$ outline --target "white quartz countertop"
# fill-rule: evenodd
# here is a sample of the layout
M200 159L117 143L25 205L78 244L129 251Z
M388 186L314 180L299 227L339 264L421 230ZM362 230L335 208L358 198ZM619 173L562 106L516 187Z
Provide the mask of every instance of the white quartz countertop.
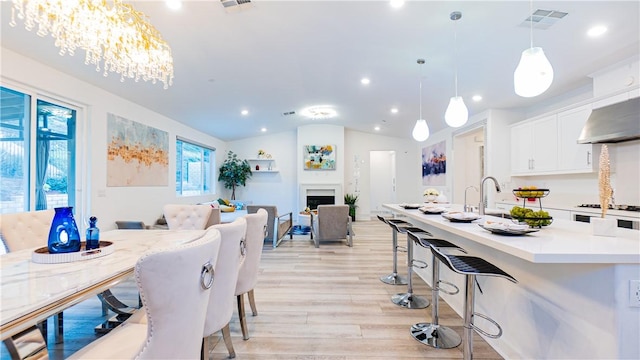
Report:
M592 236L590 224L564 220L555 220L550 226L544 227L539 231L520 236L507 236L494 234L477 225L484 223L485 219L481 218L470 223L453 223L438 214L424 214L418 210L406 210L397 204L383 204L384 207L396 213L465 238L522 259L535 263L573 263L640 264L640 231L620 228L616 228L616 237ZM498 217L488 216L488 220L499 221ZM452 209L461 210L462 206L452 205ZM420 226L415 221L413 225Z

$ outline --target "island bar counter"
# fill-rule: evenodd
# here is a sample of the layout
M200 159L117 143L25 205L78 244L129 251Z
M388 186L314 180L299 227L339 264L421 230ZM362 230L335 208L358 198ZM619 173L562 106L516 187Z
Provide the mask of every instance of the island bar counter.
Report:
M500 323L505 333L500 339L484 339L506 359L640 359L640 307L630 307L630 280L640 280L640 234L637 230L617 229L617 237L591 236L589 224L559 220L537 232L522 236L509 236L495 235L477 226L485 220L480 219L470 223L453 223L436 214L424 214L418 210L406 210L396 204L383 204L384 208L391 210L395 215L405 217L416 226L429 231L435 236L449 241L467 250L470 255L480 257L494 264L516 278L520 282L516 284L491 278L477 278L483 292L476 292L476 311L488 315ZM442 298L460 315L463 311L464 295L448 295L441 293ZM464 289L464 278L441 266L440 279L451 282ZM431 258L426 249L416 247L413 255L431 265ZM430 269L417 269L416 273L431 286ZM475 322L484 328L491 328L481 319L476 317ZM452 205L452 209L461 210L463 206ZM489 216L488 219L499 221L497 217Z

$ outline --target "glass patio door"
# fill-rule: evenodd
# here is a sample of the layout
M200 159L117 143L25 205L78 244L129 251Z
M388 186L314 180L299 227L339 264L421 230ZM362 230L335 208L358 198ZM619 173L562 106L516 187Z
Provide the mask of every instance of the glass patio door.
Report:
M50 100L34 99L35 95L31 95L0 86L0 183L0 213L10 213L33 210L51 209L56 207L76 205L75 191L76 179L76 121L77 111L68 107Z

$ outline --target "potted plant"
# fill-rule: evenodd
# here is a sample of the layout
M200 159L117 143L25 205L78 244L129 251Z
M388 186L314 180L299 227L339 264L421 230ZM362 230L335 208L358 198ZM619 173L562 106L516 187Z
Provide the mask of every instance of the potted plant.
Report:
M252 175L251 166L247 160L241 160L233 151L228 151L227 157L219 169L219 176L218 180L224 182L225 188L232 189L231 200L235 200L235 190L238 185L246 186L246 182Z
M344 195L344 203L348 205L349 207L349 214L351 217L352 221L356 221L356 208L358 207L356 203L358 199L358 195L348 193Z

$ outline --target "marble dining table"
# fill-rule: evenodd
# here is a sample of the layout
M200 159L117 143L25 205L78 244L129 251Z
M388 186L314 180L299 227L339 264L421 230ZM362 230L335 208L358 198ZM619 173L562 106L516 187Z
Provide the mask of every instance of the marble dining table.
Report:
M205 230L114 230L103 232L100 240L112 242L113 251L107 255L86 260L53 264L37 263L32 260L32 254L35 249L28 249L0 255L0 340L4 340L73 305L110 288L133 275L136 262L146 252L162 248L169 248L179 244L196 240L205 234Z

